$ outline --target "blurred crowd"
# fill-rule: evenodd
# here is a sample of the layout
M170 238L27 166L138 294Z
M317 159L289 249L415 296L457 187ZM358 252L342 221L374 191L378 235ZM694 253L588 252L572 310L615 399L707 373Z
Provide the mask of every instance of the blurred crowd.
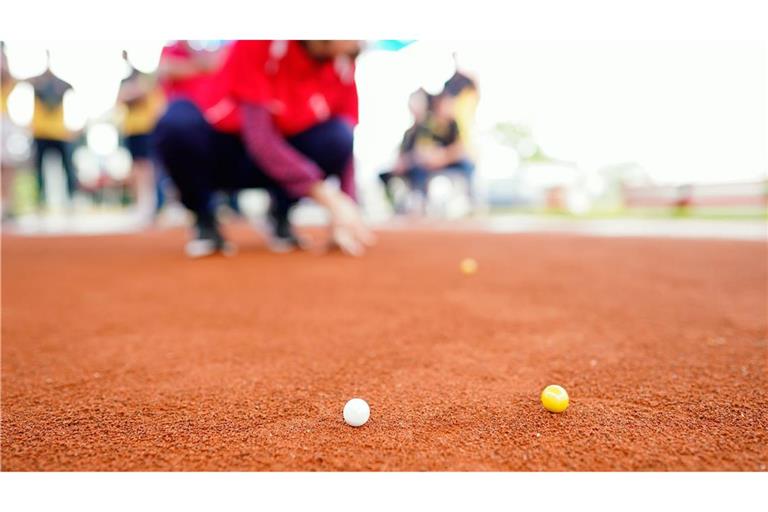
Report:
M0 80L2 217L12 229L36 232L50 225L75 225L85 217L68 214L98 212L89 219L132 218L131 225L178 224L193 219L198 236L209 236L221 246L218 219L225 216L265 216L281 246L299 246L287 214L303 197L315 200L307 211L315 222L323 207L340 230L364 233L362 219L385 220L391 215L430 216L452 219L472 213L524 212L581 215L646 210L667 212L715 211L756 214L766 201L764 176L734 184L726 167L746 178L754 167L749 156L715 145L720 160L661 144L674 128L656 123L650 107L671 112L691 148L710 135L681 110L674 110L682 99L628 80L622 86L635 89L649 107L601 100L609 83L590 76L577 93L592 101L572 101L567 82L552 82L554 89L542 88L537 55L564 64L561 53L521 53L528 70L513 73L496 63L508 49L406 41L177 41L129 46L121 58L117 43L101 49L60 43L43 63L41 46L0 42ZM651 81L657 71L654 59L634 60L625 65ZM584 62L601 63L602 52L576 52ZM617 116L614 102L635 109L634 114ZM691 176L691 169L709 168L706 181ZM474 121L480 98L476 76L483 76L482 108ZM653 136L656 144L637 144L638 134ZM739 166L716 165L716 161L729 161L735 155L741 159ZM358 125L358 84L361 88L362 122ZM751 123L753 109L744 107L743 118ZM739 133L754 133L747 122ZM643 161L657 162L655 169L646 168ZM240 192L260 188L260 194ZM319 187L326 179L333 187ZM357 162L352 158L353 138Z
M145 223L149 223L168 200L174 200L173 186L152 150L152 131L170 100L195 95L196 83L219 66L224 49L213 51L192 48L188 41L176 41L164 47L157 72L145 74L132 66L128 52L122 52L127 70L120 86L112 122L118 127L121 145L130 153L130 168L124 176L116 178L98 168L97 178L83 182L73 156L74 150L87 146L84 131L70 129L65 122L65 98L72 86L52 72L48 51L45 71L41 74L24 80L34 90L34 106L29 126L17 126L8 115L8 98L18 82L10 73L4 47L0 63L2 70L0 109L2 113L2 130L3 220L12 219L17 213L14 182L15 173L23 167L31 167L34 173L34 210L41 214L48 209L46 180L48 175L46 166L58 160L65 174L66 192L65 210L72 211L75 193L90 196L97 203L104 201L105 190L118 189L117 199L120 205L131 207ZM29 135L32 150L26 153L13 147L23 135Z
M165 205L178 205L180 197L175 181L169 174L156 150L153 135L157 122L173 102L188 101L196 105L203 104L213 75L221 70L232 45L225 43L211 49L180 40L171 42L163 48L156 72L141 72L131 64L131 55L123 51L126 72L117 96L117 103L111 122L119 129L120 145L130 154L124 174L103 172L103 162L99 162L95 178L80 180L84 173L74 155L76 149L87 146L85 131L68 128L65 122L65 97L73 87L52 71L49 58L43 74L22 80L34 90L34 108L29 126L15 126L8 114L8 97L18 82L10 73L3 46L0 109L2 113L2 202L3 220L13 219L19 212L14 179L20 170L31 170L34 191L30 201L32 210L40 214L49 210L48 192L51 162L58 163L63 172L65 187L64 212L72 211L76 194L87 197L95 204L115 203L134 212L141 225L150 225ZM429 180L434 176L443 175L457 181L457 188L471 198L474 166L471 154L470 128L478 98L476 82L458 70L438 94L430 94L422 89L414 92L408 101L413 123L403 136L394 164L381 173L382 189L395 213L424 214ZM239 214L238 191L234 189L216 192L217 205L228 213ZM29 141L29 150L25 153L12 146L24 135Z

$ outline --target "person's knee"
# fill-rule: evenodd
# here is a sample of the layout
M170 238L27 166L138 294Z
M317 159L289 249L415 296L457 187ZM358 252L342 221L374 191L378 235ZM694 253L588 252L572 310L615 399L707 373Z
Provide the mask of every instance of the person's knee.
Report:
M190 144L196 139L195 134L206 129L206 121L199 109L189 101L178 101L172 103L158 121L152 135L153 148L159 155L163 155L180 144Z
M325 128L326 132L325 140L327 141L327 150L335 156L334 160L343 165L351 158L353 151L353 129L348 123L340 119L333 119L327 123Z

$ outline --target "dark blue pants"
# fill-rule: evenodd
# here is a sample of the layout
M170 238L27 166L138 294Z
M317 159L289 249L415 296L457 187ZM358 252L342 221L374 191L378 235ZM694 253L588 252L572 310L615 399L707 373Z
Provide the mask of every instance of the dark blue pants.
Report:
M45 201L46 193L43 164L45 152L54 151L60 154L64 171L65 171L68 196L71 198L76 190L77 186L77 179L72 158L72 148L69 142L58 140L39 138L34 138L35 154L35 163L37 187L37 196L38 204L42 205Z
M299 200L287 195L276 181L262 170L251 158L239 134L229 134L216 131L205 119L197 107L189 101L181 100L170 104L155 128L154 143L158 157L178 188L182 203L199 217L212 218L214 209L214 193L220 190L231 192L244 189L259 188L268 190L272 198L272 211L275 216L287 216L289 208ZM342 120L333 118L287 139L288 143L317 164L327 174L340 176L352 156L352 131L350 126Z

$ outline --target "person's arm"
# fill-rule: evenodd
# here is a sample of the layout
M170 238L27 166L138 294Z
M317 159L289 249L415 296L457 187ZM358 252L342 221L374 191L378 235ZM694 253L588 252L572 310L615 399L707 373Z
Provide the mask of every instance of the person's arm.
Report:
M445 168L459 160L464 156L464 147L460 142L456 142L448 146L430 148L421 152L419 156L419 163L431 171L438 171Z
M392 168L392 172L396 175L402 175L411 167L413 163L413 159L411 154L402 154L398 154L398 155Z
M318 203L328 209L332 218L331 231L331 237L332 243L339 247L342 251L350 255L361 256L367 248L375 244L376 239L372 232L365 225L355 202L346 194L330 186L321 180L311 187L309 195Z
M310 197L328 210L332 218L334 242L344 251L353 255L361 255L367 246L372 245L374 238L365 226L354 202L348 193L337 190L327 185L323 180L323 174L317 165L287 143L274 124L270 113L264 106L253 104L245 104L241 106L242 125L242 135L249 154L265 173L272 177L290 195L297 197ZM351 169L342 178L342 187L349 189L352 176Z
M398 149L398 154L392 169L392 172L398 175L405 173L413 164L413 155L419 128L418 124L414 123L404 134L400 145Z
M458 127L455 122L452 122L449 139L450 141L446 146L439 148L435 148L424 155L424 165L431 170L439 170L448 166L463 158L466 154L465 148L458 134Z
M137 76L126 80L121 84L118 96L118 101L128 105L132 105L137 103L145 98L149 91L149 87L140 76Z
M249 154L253 160L289 194L294 197L301 197L308 196L313 186L323 179L323 173L317 165L290 145L279 132L272 119L270 112L264 106L253 104L243 104L241 108L242 124L242 136Z
M459 139L453 143L443 148L442 156L444 167L459 160L464 157L466 153L464 145Z

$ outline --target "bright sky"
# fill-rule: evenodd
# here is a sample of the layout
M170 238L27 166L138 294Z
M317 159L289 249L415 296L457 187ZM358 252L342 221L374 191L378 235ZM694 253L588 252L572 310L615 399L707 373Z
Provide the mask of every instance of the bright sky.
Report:
M767 173L766 150L766 77L767 57L763 46L747 43L678 43L490 42L418 42L399 52L368 52L361 57L358 70L362 121L357 133L356 150L364 172L372 173L386 164L409 122L406 104L409 93L420 86L435 92L453 71L451 53L457 50L460 64L477 75L482 93L477 122L481 134L498 122L525 123L532 127L537 142L553 157L572 161L588 171L616 163L637 162L658 182L711 182L759 179ZM74 93L65 100L66 122L75 129L104 116L114 105L119 82L126 72L120 53L125 47L134 65L145 72L156 68L162 42L112 42L106 43L8 43L7 50L12 73L20 79L41 73L45 65L44 49L51 48L52 71L74 85ZM13 118L24 122L31 114L31 91L20 87L9 102Z
M420 83L427 88L451 75L450 52L458 50L459 64L477 75L482 95L476 126L480 132L504 121L531 125L536 140L552 157L572 161L588 171L616 163L636 162L642 165L653 179L660 182L713 182L761 179L767 175L766 148L766 79L767 55L762 45L745 43L664 43L506 42L446 43L423 42L394 55L370 54L361 64L361 142L364 152L379 153L375 145L396 144L398 137L391 134L407 124L408 115L403 98Z

